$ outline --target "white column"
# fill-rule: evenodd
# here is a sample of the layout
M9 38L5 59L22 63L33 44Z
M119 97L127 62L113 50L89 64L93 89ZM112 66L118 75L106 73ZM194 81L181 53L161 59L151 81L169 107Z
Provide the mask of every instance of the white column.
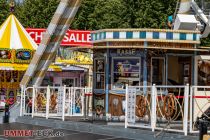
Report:
M63 98L62 102L63 100L62 107L62 119L64 122L65 118L65 105L66 91L66 85L64 85L63 90Z
M184 114L183 123L183 127L184 135L187 136L188 126L188 105L189 101L188 103L189 99L189 85L188 83L185 87L184 98Z
M46 108L46 119L50 118L49 117L49 107L50 93L50 86L48 84L47 89L47 93L46 97L47 95Z
M125 96L126 94L125 98L126 96L125 100L126 104L125 109L125 127L126 129L128 125L127 116L128 102L128 84L126 84L126 92Z

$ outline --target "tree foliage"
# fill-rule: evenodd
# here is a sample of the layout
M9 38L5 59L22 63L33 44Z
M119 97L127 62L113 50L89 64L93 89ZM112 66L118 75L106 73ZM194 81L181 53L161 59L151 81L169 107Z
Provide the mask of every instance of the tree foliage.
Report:
M56 9L60 0L24 0L23 4L19 6L19 7L16 11L16 15L17 17L23 25L24 27L39 28L46 28L50 22L52 17L53 16Z
M83 0L75 19L72 24L71 28L76 29L84 29L95 30L105 28L165 28L166 19L169 15L173 14L175 5L177 0ZM23 25L27 27L46 28L48 25L57 7L60 0L25 0L23 4L16 10L16 15Z
M10 12L9 9L9 5L7 1L8 0L0 0L0 22L1 24L0 25L5 21L8 16Z

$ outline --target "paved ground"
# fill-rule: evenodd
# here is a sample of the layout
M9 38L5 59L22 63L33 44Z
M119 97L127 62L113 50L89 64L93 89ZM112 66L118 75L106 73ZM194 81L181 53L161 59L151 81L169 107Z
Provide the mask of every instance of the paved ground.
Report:
M55 129L48 127L38 126L25 124L17 123L12 123L8 124L1 124L0 127L0 140L59 140L57 139L62 140L132 140L123 138L110 136L87 133L76 131L67 130L59 129ZM42 136L24 137L5 137L4 134L4 130L51 130L54 131L50 134L56 134L60 133L60 136L51 136L53 135L47 136ZM34 131L36 132L38 131Z

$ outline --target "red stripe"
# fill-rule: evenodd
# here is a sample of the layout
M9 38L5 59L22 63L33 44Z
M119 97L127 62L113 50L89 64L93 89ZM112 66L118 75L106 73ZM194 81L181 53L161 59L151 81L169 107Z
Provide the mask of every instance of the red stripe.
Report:
M193 96L193 98L210 98L210 96ZM184 96L174 96L177 98L184 98ZM158 99L161 99L162 96L158 96Z

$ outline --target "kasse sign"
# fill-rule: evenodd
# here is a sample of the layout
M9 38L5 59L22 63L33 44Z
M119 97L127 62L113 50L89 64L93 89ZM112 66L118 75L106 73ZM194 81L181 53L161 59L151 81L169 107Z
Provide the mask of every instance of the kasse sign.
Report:
M63 41L61 42L61 46L92 46L91 39L91 35L90 31L76 30L68 30L65 35ZM37 44L40 44L42 39L42 34L47 30L45 29L31 28L27 28L26 30L32 38Z

